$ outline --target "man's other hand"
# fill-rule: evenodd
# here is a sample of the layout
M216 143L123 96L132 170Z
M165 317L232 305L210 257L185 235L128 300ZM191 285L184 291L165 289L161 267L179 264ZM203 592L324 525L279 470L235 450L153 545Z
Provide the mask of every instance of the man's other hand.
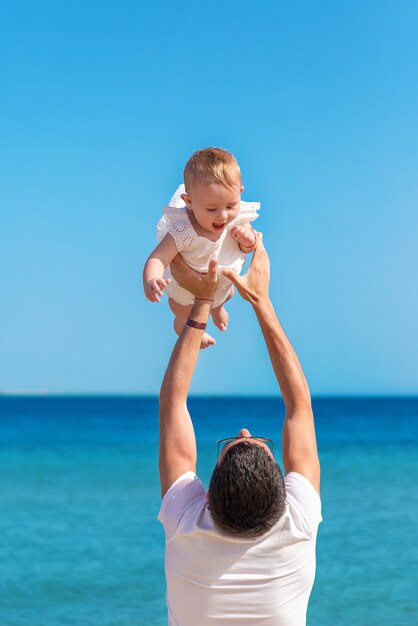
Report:
M268 255L264 246L262 233L258 233L258 242L256 250L254 251L250 266L246 274L241 276L232 270L228 269L221 270L223 275L227 277L236 287L242 297L253 304L257 304L264 299L268 298L268 292L270 277L270 264Z
M212 300L214 296L217 286L217 281L218 261L213 258L210 262L207 273L200 273L191 268L184 260L179 253L171 262L170 265L171 272L174 277L180 286L188 290L197 298Z

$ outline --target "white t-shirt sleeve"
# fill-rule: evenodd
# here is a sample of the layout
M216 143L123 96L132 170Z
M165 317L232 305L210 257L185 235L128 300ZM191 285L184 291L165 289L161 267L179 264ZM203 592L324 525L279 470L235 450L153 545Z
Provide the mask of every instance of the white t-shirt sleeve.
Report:
M322 520L321 507L321 501L318 493L306 477L296 472L289 472L285 477L285 482L287 497L298 509L302 514L312 532L316 532L319 524Z
M158 517L164 528L167 540L173 536L183 515L189 506L198 500L206 499L206 491L203 484L193 471L188 471L182 475L175 481L164 495Z

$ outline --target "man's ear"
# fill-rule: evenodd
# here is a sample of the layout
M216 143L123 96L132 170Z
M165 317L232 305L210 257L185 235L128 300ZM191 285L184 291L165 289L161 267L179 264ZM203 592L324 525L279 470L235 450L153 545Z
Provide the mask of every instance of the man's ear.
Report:
M240 193L242 193L244 189L244 186L241 186Z
M187 194L181 194L181 196L180 196L183 200L189 209L191 210L191 206L192 202L190 196Z

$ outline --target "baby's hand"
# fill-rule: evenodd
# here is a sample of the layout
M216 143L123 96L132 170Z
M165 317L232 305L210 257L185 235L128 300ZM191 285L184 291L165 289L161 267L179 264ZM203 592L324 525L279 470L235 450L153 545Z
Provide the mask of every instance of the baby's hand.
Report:
M171 281L171 279L154 278L147 281L144 286L145 294L148 300L152 302L160 302L160 300L163 295L163 291L166 287Z
M256 247L257 241L257 236L256 232L253 228L249 223L238 225L231 230L231 234L237 241L242 248L245 248L245 252L249 252L253 251Z

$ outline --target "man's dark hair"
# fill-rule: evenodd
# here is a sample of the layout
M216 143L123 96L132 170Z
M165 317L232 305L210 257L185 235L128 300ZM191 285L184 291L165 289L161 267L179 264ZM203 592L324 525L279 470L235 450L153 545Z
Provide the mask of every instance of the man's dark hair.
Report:
M208 503L214 522L218 528L228 534L249 537L258 537L270 530L277 522L284 512L286 495L283 477L279 466L263 447L257 444L243 441L235 444L229 448L215 467L211 477L208 493Z

